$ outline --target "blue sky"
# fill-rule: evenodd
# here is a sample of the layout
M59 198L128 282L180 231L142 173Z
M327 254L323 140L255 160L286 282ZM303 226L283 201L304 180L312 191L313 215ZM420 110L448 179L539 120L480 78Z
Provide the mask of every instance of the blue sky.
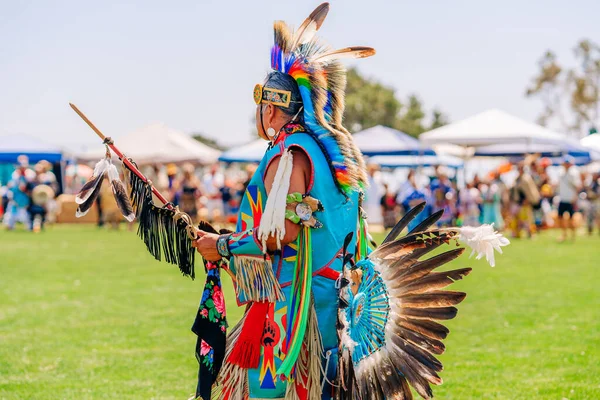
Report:
M74 101L105 133L117 138L154 120L187 132L200 131L226 144L249 141L253 112L252 89L268 70L273 20L282 19L297 26L319 1L105 1L40 1L2 1L0 16L0 134L25 133L73 147L96 144L95 138L67 105ZM523 97L525 88L536 69L536 62L546 49L552 48L566 64L572 63L572 48L578 40L585 37L600 42L600 1L552 1L425 1L333 0L329 15L320 33L333 46L368 45L378 49L375 57L354 62L361 72L394 87L401 97L413 92L420 95L428 108L439 107L454 121L489 108L497 107L528 120L535 120L541 104Z

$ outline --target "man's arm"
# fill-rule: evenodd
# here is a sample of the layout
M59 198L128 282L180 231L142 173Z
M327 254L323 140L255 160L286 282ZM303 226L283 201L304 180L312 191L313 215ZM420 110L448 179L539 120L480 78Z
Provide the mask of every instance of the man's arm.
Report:
M293 151L293 165L288 193L299 192L304 194L310 181L311 168L309 159L306 154L301 151ZM217 241L219 235L204 232L200 232L199 237L193 244L207 261L216 261L222 258L217 249ZM281 245L285 245L295 241L300 231L301 226L286 219L285 224L286 232L284 238L280 241ZM266 171L264 181L267 194L271 191L280 160L279 158L273 160ZM276 238L271 236L267 241L267 250L272 251L277 250ZM260 254L263 250L257 247L253 250Z
M293 166L288 193L292 193L297 192L305 194L310 180L311 168L310 162L306 154L302 151L292 151L293 157ZM301 229L301 225L292 222L286 218L285 223L285 237L280 241L282 246L284 246L296 240ZM280 162L280 156L271 162L265 174L264 181L267 194L271 192L276 173ZM267 241L267 247L270 252L277 250L276 238L272 236Z

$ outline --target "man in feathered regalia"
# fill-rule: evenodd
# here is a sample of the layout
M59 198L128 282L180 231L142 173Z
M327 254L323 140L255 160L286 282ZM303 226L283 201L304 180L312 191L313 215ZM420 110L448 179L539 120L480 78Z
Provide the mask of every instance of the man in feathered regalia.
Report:
M212 397L222 399L392 399L412 398L410 385L424 398L432 397L430 384L440 384L441 363L433 356L444 351L442 341L449 331L436 320L453 319L465 294L441 289L469 273L469 268L451 271L431 272L436 268L460 255L464 249L455 249L424 260L419 258L445 243L460 239L493 264L494 250L508 243L490 227L430 229L442 213L434 213L398 240L399 235L425 205L417 206L402 219L378 248L371 249L361 202L367 179L363 158L342 122L346 73L339 59L368 57L376 52L369 47L350 47L333 50L317 39L316 34L328 13L329 5L324 2L294 32L280 20L274 23L274 44L271 50L271 69L263 83L255 86L256 122L259 135L269 142L269 146L244 195L235 232L222 235L202 231L194 245L206 260L213 262L227 260L229 273L234 279L238 304L246 306L243 317L227 336L223 365L212 388ZM210 344L203 344L203 353L211 352Z
M165 199L128 158L72 103L72 108L106 144L106 156L96 164L93 175L76 196L78 217L86 214L95 202L106 177L120 209L128 221L139 220L138 233L154 258L176 264L184 275L194 278L194 247L204 256L207 279L192 331L197 334L196 355L200 365L195 398L232 400L261 399L311 400L318 399L412 399L411 386L423 399L432 397L430 384L439 385L442 365L435 356L442 353L448 329L437 321L454 318L465 293L442 290L471 272L470 268L438 272L433 270L461 255L462 247L425 258L429 252L451 241L461 241L494 266L494 253L509 243L488 224L478 228L434 228L444 210L425 217L418 216L426 207L419 203L400 220L378 247L370 240L361 204L367 179L363 158L342 122L346 73L339 59L371 57L376 51L367 47L348 47L333 51L315 37L330 8L326 2L315 9L295 32L282 22L275 22L270 71L262 84L254 86L257 132L270 145L245 191L235 232L218 234L207 222L195 228L191 218ZM227 324L219 271L224 270L234 279L237 303L246 307L242 318L226 337ZM111 149L123 163L128 185L124 185L111 158ZM165 206L154 205L154 195Z

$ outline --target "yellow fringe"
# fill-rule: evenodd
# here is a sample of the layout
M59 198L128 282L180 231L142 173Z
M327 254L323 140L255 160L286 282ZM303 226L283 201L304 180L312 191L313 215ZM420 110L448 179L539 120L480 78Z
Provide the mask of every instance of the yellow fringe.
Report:
M274 274L271 261L256 257L235 256L235 275L237 284L238 296L241 292L248 301L266 301L273 302L285 300L285 297L277 280Z
M314 306L314 301L311 301L311 307L309 311L309 319L307 329L300 354L296 366L296 378L299 384L308 389L309 399L317 399L321 398L321 378L323 349L322 340L318 326L318 322L316 312ZM285 400L300 400L296 391L294 381L288 381Z

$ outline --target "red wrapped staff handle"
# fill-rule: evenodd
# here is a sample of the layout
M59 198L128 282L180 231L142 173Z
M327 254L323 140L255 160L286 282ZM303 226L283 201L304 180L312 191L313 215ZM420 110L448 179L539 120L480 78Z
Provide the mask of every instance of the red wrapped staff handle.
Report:
M145 183L149 183L148 179L144 176L132 162L124 156L124 155L114 144L111 140L106 141L107 137L78 109L78 107L71 103L69 103L70 107L84 120L87 124L110 148L129 169L139 178ZM151 184L151 189L153 193L165 206L171 210L175 210L171 203L167 201L165 197Z

